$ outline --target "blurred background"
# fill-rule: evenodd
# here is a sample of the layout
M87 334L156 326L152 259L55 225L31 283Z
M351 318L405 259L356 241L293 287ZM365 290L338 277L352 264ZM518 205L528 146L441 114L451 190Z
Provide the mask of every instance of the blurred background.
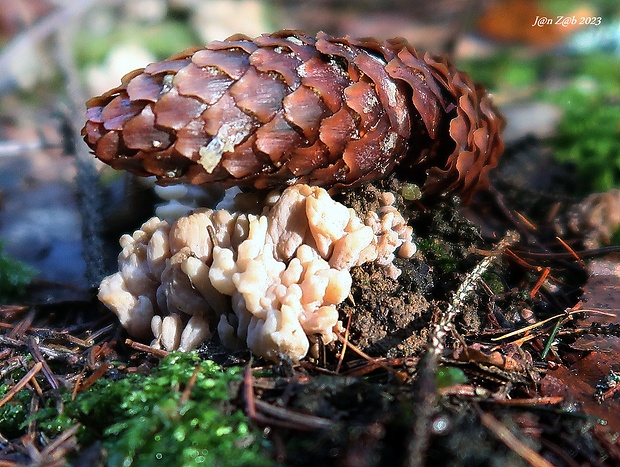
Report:
M78 137L87 99L118 85L123 74L191 46L222 39L239 32L252 36L280 29L301 29L312 35L321 30L333 35L372 36L383 39L402 35L420 50L449 55L462 68L487 87L509 121L505 133L509 149L498 178L528 185L528 189L580 196L620 188L620 3L616 0L441 0L433 2L414 0L141 0L0 0L0 241L0 302L11 301L36 274L43 301L80 296L106 265L93 266L87 255L97 255L97 225L104 207L116 209L125 202L111 188L118 176L97 165Z

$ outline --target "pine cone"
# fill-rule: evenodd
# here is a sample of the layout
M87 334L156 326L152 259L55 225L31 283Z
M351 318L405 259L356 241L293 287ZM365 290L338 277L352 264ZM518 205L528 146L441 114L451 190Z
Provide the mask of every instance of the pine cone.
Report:
M239 34L210 44L205 48L192 49L125 75L120 86L88 101L87 122L81 134L99 159L118 169L124 169L138 175L156 175L161 184L182 182L248 186L260 189L302 183L339 189L386 176L396 167L410 180L422 184L425 193L459 192L466 201L478 187L484 186L504 147L499 133L504 122L481 87L477 86L443 57L421 56L402 38L382 42L372 39L335 38L320 32L315 39L294 31L282 31L252 39Z

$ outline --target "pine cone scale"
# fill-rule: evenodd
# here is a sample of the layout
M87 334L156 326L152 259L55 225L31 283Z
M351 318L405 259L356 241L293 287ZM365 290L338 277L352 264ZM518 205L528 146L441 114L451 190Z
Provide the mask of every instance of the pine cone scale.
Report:
M199 148L204 147L211 141L212 136L205 131L203 120L197 119L190 122L190 123L177 132L177 139L174 146L179 153L189 159L198 160L199 156ZM159 141L159 139L155 139L155 141Z
M412 102L420 116L430 137L435 139L438 123L441 117L441 110L435 95L431 91L425 80L425 77L399 60L392 60L386 66L386 70L390 77L397 79L406 83L414 90L412 97Z
M302 85L286 96L283 100L282 105L285 113L285 117L289 123L301 131L310 144L314 144L319 135L319 129L321 121L328 115L328 111L320 97L313 91L307 87Z
M303 63L296 56L289 53L278 52L273 49L259 48L249 56L250 65L254 67L259 71L265 73L276 73L281 76L286 86L293 90L299 86L300 82L300 78L296 71L297 67Z
M169 133L161 130L155 125L155 115L150 106L146 106L142 112L128 121L123 128L123 139L125 144L129 149L133 149L147 151L156 149L161 150L168 148L172 141Z
M256 117L260 123L267 124L282 107L282 102L288 91L284 83L276 77L271 76L265 73L261 73L250 67L247 72L235 83L230 87L229 91L238 107L248 114Z
M357 139L357 128L355 121L346 107L342 108L330 116L323 119L319 131L321 141L327 146L330 156L330 161L335 161L343 152L350 140Z
M200 68L192 62L175 75L174 81L180 95L188 97L194 97L206 104L211 105L215 104L235 81L220 70Z
M385 115L379 121L375 127L359 139L351 141L346 147L343 153L343 160L350 170L349 177L360 178L370 173L372 178L378 173L384 173L398 162L398 160L390 157L400 137L393 131L388 117Z
M259 151L268 155L275 167L281 167L286 160L286 155L291 147L301 146L303 139L287 122L280 112L270 122L260 127L256 132L256 147Z
M175 74L189 64L191 58L184 58L186 59L168 60L159 62L155 62L148 65L143 71L145 73L152 76L161 75L171 74ZM129 73L126 77L130 75Z
M393 129L403 138L408 138L411 131L410 110L406 100L407 93L406 93L403 82L391 79L385 69L385 65L370 56L360 54L355 58L355 63L364 74L374 83L380 102L388 115Z
M156 124L161 127L178 131L187 125L194 119L207 109L207 105L196 99L180 95L175 87L170 90L161 96L161 98L154 104L153 111L156 117Z
M359 128L360 134L364 134L373 128L384 113L374 86L370 83L362 81L358 81L345 89L344 92L346 104L350 108L359 116L360 120Z
M141 104L132 102L128 99L122 96L116 96L110 103L110 104L103 108L100 117L103 121L103 127L107 130L115 130L119 131L123 129L124 123L136 115L141 111Z
M247 114L236 105L232 96L227 93L215 104L209 107L201 116L204 126L205 131L213 137L217 135L226 122L235 122L226 124L228 128L247 129L248 132L258 125L254 118Z
M192 57L192 62L197 66L201 68L214 68L219 70L227 75L234 80L240 79L245 73L249 67L249 55L245 52L241 50L217 50L203 49L195 53Z
M145 101L156 102L160 96L164 87L160 79L155 81L154 77L145 72L132 79L127 85L127 93L132 101Z
M302 84L318 93L329 110L333 113L339 110L342 105L342 95L344 91L352 82L343 74L341 69L333 62L327 62L317 56L303 63L297 70L301 77Z

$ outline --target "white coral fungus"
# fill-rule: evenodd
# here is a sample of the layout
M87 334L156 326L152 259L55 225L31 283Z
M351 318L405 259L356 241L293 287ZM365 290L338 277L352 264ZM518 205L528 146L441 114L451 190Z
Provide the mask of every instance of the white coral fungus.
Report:
M203 208L170 224L154 217L132 235L125 235L119 240L123 249L119 256L119 271L103 280L100 286L99 299L118 315L121 323L134 338L153 339L152 345L169 350L191 350L217 332L222 343L232 349L248 347L254 354L276 361L286 355L296 362L307 354L311 344L321 339L326 345L335 339L334 331L341 328L336 307L351 293L351 267L371 261L384 265L394 278L400 272L392 264L395 251L400 248L401 255L410 256L415 252L411 229L393 205L394 198L385 194L379 212L371 212L363 220L351 209L333 200L323 188L295 185L288 188L258 216Z

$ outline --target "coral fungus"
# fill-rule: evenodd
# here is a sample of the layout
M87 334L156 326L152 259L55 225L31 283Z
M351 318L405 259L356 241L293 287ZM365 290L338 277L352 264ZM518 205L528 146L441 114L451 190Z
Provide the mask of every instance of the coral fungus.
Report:
M103 280L98 298L118 315L121 322L131 335L144 339L154 338L153 345L168 349L191 350L217 331L221 343L230 348L248 348L257 355L273 360L286 356L296 361L304 357L312 344L320 339L326 344L335 340L334 331L340 327L337 305L348 297L351 285L350 268L375 260L395 277L399 272L392 264L395 252L410 256L415 252L411 228L392 205L393 197L385 196L380 212L369 212L363 220L352 210L332 199L325 189L304 185L295 185L288 188L258 216L211 209L201 209L170 224L155 217L146 222L139 231L121 238L122 251L119 256L119 271Z

